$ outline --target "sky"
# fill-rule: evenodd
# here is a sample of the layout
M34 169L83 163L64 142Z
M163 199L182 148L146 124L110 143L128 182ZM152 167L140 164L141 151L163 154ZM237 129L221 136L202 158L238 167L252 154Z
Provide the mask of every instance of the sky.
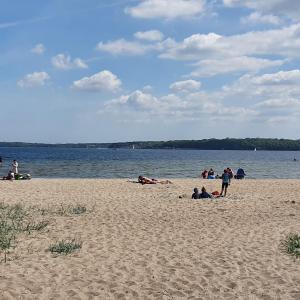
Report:
M11 141L57 143L80 142L103 142L186 139L266 137L299 139L300 111L300 1L289 0L63 0L42 1L38 0L1 0L0 19L0 113L0 141Z

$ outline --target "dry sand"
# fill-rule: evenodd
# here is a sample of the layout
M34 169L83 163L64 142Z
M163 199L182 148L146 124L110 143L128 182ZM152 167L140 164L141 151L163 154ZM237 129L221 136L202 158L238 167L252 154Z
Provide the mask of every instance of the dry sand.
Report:
M16 247L9 255L9 262L0 262L0 299L186 299L300 299L300 259L295 260L281 251L280 242L289 232L300 233L300 180L255 180L233 181L227 197L214 200L191 200L192 188L205 185L209 192L220 188L220 180L174 180L172 185L142 185L121 180L45 180L39 179L30 181L0 182L0 198L5 203L21 203L26 206L34 205L52 210L62 205L77 204L85 205L90 211L86 214L62 216L46 212L44 217L51 222L45 231L19 235ZM75 237L83 242L82 249L70 255L56 257L46 250L54 241Z

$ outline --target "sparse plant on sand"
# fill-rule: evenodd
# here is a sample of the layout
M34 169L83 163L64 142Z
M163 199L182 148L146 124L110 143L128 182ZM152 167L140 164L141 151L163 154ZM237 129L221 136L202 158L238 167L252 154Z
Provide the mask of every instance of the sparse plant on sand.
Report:
M57 209L57 213L62 216L68 215L68 209L69 211L68 207L67 207L62 204L61 204L59 208Z
M300 256L300 236L296 234L289 234L282 243L282 247L285 252L291 255L296 258L299 258Z
M24 226L23 231L28 232L29 234L33 231L40 231L42 230L49 225L49 221L42 221L38 222L30 222L28 223Z
M87 211L86 207L81 205L76 205L78 206L72 207L71 212L74 214L82 214L87 212Z
M13 242L14 242L16 237L15 235L15 231L12 226L8 222L4 220L0 220L0 249L4 254L4 260L5 264L7 260L7 255L9 251L9 249L13 247Z
M61 206L58 208L57 213L62 216L67 216L73 214L78 214L76 215L87 213L88 211L86 207L86 206L80 204L76 204L74 207L73 205L65 206L62 203Z
M7 205L3 203L0 203L0 251L4 252L4 261L7 262L7 255L10 249L14 247L14 243L17 237L17 235L26 232L30 234L33 231L39 231L45 228L49 223L48 221L40 221L38 222L32 221L31 210L19 204L11 205Z
M66 255L71 253L78 249L81 249L82 245L82 242L79 242L74 239L72 240L62 240L57 242L49 247L48 249L51 253L64 254Z

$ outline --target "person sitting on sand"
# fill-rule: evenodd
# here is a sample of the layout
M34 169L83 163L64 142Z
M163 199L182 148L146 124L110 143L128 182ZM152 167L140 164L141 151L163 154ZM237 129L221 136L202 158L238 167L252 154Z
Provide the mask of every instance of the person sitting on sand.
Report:
M237 171L236 175L234 177L237 179L244 179L244 178L246 175L243 169L241 168L240 167Z
M202 173L201 175L203 179L207 179L208 175L208 171L205 169Z
M9 169L8 175L3 177L2 179L5 180L14 180L15 178L15 174L10 170Z
M140 175L138 178L138 182L142 184L158 184L156 183L164 184L168 184L172 183L171 181L167 180L162 180L160 181L156 179L151 179Z
M227 170L230 177L231 180L234 176L233 171L232 169L228 167Z
M211 167L210 170L208 172L208 176L214 176L214 171Z
M199 199L199 194L200 196L198 188L194 188L194 193L192 195L192 199Z
M222 175L222 187L220 195L221 196L223 195L223 191L224 191L224 195L225 197L227 193L227 189L230 183L230 175L228 173L227 169L225 169L223 174Z
M207 192L205 188L206 187L202 187L201 192L199 195L199 199L208 198L213 198L211 197L213 196L208 193Z

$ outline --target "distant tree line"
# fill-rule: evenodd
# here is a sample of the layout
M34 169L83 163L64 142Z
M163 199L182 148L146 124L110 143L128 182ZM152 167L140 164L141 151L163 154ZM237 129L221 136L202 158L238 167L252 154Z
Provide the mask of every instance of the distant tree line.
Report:
M78 143L56 144L34 143L10 142L0 142L0 147L44 147L67 148L110 148L115 149L122 148L133 149L131 148L140 149L187 149L210 150L251 150L258 149L256 150L299 151L300 149L300 140L265 138L249 138L241 139L228 138L224 139L213 139L191 140L154 141L139 141L131 142L109 143Z
M135 149L139 148L142 149L187 149L210 150L259 150L296 151L300 150L300 140L279 139L263 138L253 138L239 139L228 138L224 139L214 139L192 140L182 140L164 141L156 142L158 141L140 142L116 143L110 145L109 148L130 148L134 145Z

